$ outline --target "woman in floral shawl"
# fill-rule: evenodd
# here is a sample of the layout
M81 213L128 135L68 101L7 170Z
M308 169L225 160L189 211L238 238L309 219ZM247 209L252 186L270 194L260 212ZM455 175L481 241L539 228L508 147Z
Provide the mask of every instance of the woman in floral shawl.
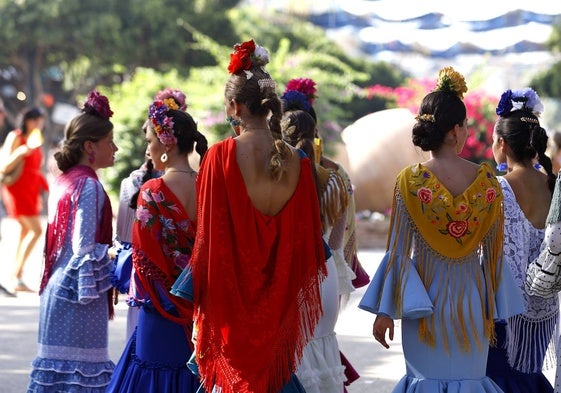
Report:
M488 164L477 165L458 157L468 136L466 110L462 98L467 89L463 77L449 66L440 71L436 89L424 97L412 133L414 145L432 153L428 161L404 168L397 177L387 251L359 306L377 315L373 328L374 338L387 348L386 331L393 340L394 319L402 319L402 342L406 365L406 374L394 389L393 393L418 392L459 392L498 393L502 390L485 375L488 346L494 339L494 320L508 317L523 311L521 298L508 269L502 262L503 228L502 192L497 180Z
M149 108L149 126L146 131L147 157L152 160L156 170L164 170L164 176L146 181L140 189L135 220L132 231L133 273L130 283L128 305L140 307L137 327L129 341L120 359L107 392L179 392L196 392L199 387L198 378L188 370L186 364L192 352L191 343L193 308L192 303L169 293L172 285L189 262L194 242L196 207L195 184L197 174L190 166L188 156L195 149L202 159L207 149L207 140L197 129L197 125L190 115L184 111L185 95L178 91L170 91L169 96L153 102Z

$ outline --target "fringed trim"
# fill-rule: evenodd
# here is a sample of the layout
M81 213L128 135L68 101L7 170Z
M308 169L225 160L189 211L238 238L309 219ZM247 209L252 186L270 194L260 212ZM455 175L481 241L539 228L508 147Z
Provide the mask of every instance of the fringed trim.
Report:
M521 314L508 318L506 349L510 366L516 370L525 373L536 373L541 371L545 363L547 369L555 364L557 344L559 333L559 311L541 320L532 320Z
M307 284L300 291L296 299L298 306L298 328L294 329L290 326L280 326L278 344L270 349L273 353L271 364L269 364L268 373L263 373L249 382L245 377L244 370L237 369L222 346L221 332L206 328L208 337L198 340L198 345L208 344L203 352L197 352L197 362L200 372L205 377L200 381L207 392L236 393L252 393L256 392L271 393L278 393L296 371L298 361L302 358L303 352L306 345L313 338L315 328L322 315L320 285L327 275L327 271L324 264L318 274L313 276ZM196 325L204 324L205 316L199 313ZM255 376L256 370L249 370L250 375Z
M403 311L403 298L409 269L416 268L427 291L433 284L434 278L438 280L435 298L431 299L436 308L433 315L420 319L418 334L420 341L432 347L436 346L435 327L436 319L442 321L441 331L452 333L461 350L468 353L472 350L473 336L478 349L483 350L483 339L477 335L477 322L483 317L484 329L484 338L492 343L496 341L494 329L495 295L501 278L503 237L502 229L503 223L503 213L501 208L499 216L488 232L483 238L479 247L471 254L464 257L451 259L437 252L426 243L417 229L414 221L409 215L396 187L393 206L394 212L391 218L387 250L390 256L385 273L386 277L393 270L399 267L399 271L394 271L394 301L397 306L397 318L401 318ZM464 305L465 301L470 298L474 289L464 277L471 277L475 280L476 290L481 301L480 310L475 310L472 304ZM442 338L445 350L449 353L450 345L449 338L446 333ZM482 262L484 274L482 276L480 263L474 262L474 258ZM457 298L453 300L447 298L449 293L455 294ZM413 257L415 262L413 267L409 259ZM435 259L444 262L435 263ZM381 298L377 300L379 307ZM448 310L444 307L448 303ZM445 314L450 316L445 319Z
M318 169L318 179L320 190L320 213L322 220L322 228L324 233L335 224L336 221L345 214L349 201L349 195L343 178L336 172L331 170L323 172L323 173Z

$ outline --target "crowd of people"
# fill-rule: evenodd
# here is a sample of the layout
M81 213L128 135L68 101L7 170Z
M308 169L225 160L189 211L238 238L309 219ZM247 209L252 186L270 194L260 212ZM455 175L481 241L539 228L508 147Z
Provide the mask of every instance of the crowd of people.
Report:
M371 280L359 260L352 181L342 165L324 155L315 104L316 82L307 78L292 78L281 96L266 68L270 53L251 40L233 46L224 91L225 114L234 134L210 146L188 109L186 93L172 87L159 91L146 106L146 120L138 137L146 140L145 162L122 181L114 231L114 210L96 171L113 166L118 148L113 135L112 111L107 97L94 90L89 93L80 113L66 125L63 142L54 157L60 173L49 187L41 173L43 113L34 107L23 114L20 128L7 134L1 170L5 175L21 165L22 174L11 184L4 183L3 199L9 214L22 226L12 287L0 287L6 294L30 290L21 278L25 263L42 230L38 217L42 192L48 192L48 215L41 283L37 357L33 360L28 392L98 392L343 393L360 376L339 347L334 326L352 290L367 286L358 307L376 315L372 328L373 339L388 349L394 337L394 321L400 318L406 375L397 383L393 393L426 392L546 393L555 391L542 372L545 363L555 360L559 338L559 293L561 286L561 184L547 150L550 141L538 118L544 107L532 88L504 91L498 104L492 147L497 169L459 157L469 133L463 95L468 91L464 77L450 66L440 70L435 89L423 97L412 131L412 144L431 154L427 161L406 166L397 176L386 252ZM128 307L127 342L116 365L108 355L108 325L118 293L125 294ZM192 153L199 155L194 170Z

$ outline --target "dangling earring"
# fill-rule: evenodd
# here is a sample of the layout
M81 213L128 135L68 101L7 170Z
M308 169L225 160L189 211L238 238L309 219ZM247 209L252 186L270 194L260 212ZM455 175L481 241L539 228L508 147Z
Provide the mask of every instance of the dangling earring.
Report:
M500 172L506 172L508 168L508 166L506 162L502 162L496 166L496 169Z
M232 127L236 127L241 125L241 120L239 119L237 119L232 116L228 116L226 119L226 120Z
M163 163L167 162L168 158L167 154L165 151L161 156L160 161L161 159L162 164Z
M94 163L95 161L95 153L96 152L92 151L89 153L88 160L88 161L90 165Z

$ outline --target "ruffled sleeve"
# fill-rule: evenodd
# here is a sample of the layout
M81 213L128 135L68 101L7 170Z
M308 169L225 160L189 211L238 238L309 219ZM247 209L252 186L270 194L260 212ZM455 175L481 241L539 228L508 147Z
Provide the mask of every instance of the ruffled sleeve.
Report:
M500 282L495 293L495 311L494 315L496 320L502 320L525 312L524 300L520 289L515 281L512 273L507 263L502 263L501 265ZM485 271L488 267L484 265Z
M402 203L397 203L394 196L394 206L389 237L389 247L359 304L359 308L375 314L384 314L394 319L413 319L422 318L432 314L434 310L434 306L411 259L407 257L410 250L406 243L410 243L413 235L409 224L407 212Z
M76 212L73 225L72 248L72 256L64 271L64 277L58 285L55 291L55 296L74 302L85 304L99 297L111 288L110 274L111 266L111 261L108 255L109 244L95 243L97 228L101 220L105 195L101 183L91 178L86 180L84 187L77 201L73 199L72 203L76 205Z

